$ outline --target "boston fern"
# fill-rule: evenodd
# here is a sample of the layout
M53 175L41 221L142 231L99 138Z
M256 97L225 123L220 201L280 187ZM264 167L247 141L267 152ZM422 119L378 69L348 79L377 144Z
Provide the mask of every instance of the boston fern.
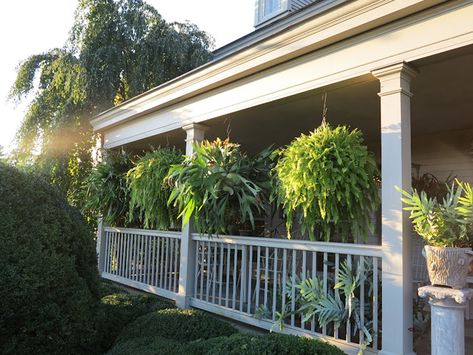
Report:
M103 162L97 165L85 181L85 204L83 209L103 218L106 224L117 226L125 225L127 221L135 221L133 212L129 212L129 197L128 188L126 182L126 173L132 167L132 163L129 153L123 150L119 151L108 151L106 157Z
M184 223L188 223L192 215L197 231L201 233L217 234L228 233L230 225L249 221L254 229L254 217L263 211L269 185L269 173L271 166L269 159L271 154L270 149L265 150L252 159L242 152L238 144L231 143L227 140L218 139L212 142L206 141L200 144L194 144L194 154L185 158L183 164L173 165L169 171L168 179L172 185L172 190L168 203L177 207Z
M178 150L170 148L157 148L146 154L137 161L134 168L128 171L127 176L127 181L130 193L130 213L136 209L145 228L153 228L165 230L175 225L177 218L177 213L167 205L171 190L169 184L166 183L165 178L171 166L176 164L180 164L183 160L182 153Z
M378 189L376 181L378 174L376 163L364 144L361 132L357 129L351 130L345 126L340 126L333 128L324 121L321 126L308 135L303 134L279 152L279 159L275 168L275 175L276 195L283 207L284 212L287 218L286 225L289 238L294 217L297 217L302 229L302 233L308 234L311 240L318 239L329 241L334 232L341 236L343 240L347 240L350 235L365 237L368 231L372 231L373 227L370 218L370 213L378 207L379 202Z

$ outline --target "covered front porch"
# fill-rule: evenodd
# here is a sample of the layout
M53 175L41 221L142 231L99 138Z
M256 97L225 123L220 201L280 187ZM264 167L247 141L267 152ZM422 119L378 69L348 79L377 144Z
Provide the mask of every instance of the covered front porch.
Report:
M324 109L331 126L344 124L362 130L367 147L375 156L381 171L381 209L372 218L378 222L375 233L353 243L313 242L302 236L287 241L284 228L273 228L275 232L271 237L247 235L214 237L196 234L188 224L179 232L126 229L116 226L100 226L98 245L101 276L173 299L182 307L196 307L263 328L326 339L349 353L356 353L361 345L367 345L367 352L387 354L413 354L413 303L417 285L428 282L421 253L422 242L414 233L395 186L409 190L413 179L432 173L440 182L455 176L464 181L473 182L471 147L473 136L472 111L473 83L473 37L465 42L466 22L454 20L472 14L473 6L456 2L423 12L298 57L237 78L189 91L189 85L200 85L220 74L205 76L191 84L184 78L95 119L94 125L104 135L103 146L108 149L122 147L135 152L146 150L151 146L175 146L192 155L192 142L205 139L226 138L238 143L251 156L269 145L284 146L302 133L306 133L320 125ZM299 278L319 277L326 292L333 289L341 265L350 265L364 276L355 293L360 303L361 322L375 331L368 343L364 331L352 328L350 322L320 327L314 319L306 320L292 312L298 307L290 293L295 291L296 274ZM446 30L441 33L433 30L439 26ZM273 227L279 225L277 219L270 221ZM284 318L285 308L293 314ZM452 21L458 25L441 26Z

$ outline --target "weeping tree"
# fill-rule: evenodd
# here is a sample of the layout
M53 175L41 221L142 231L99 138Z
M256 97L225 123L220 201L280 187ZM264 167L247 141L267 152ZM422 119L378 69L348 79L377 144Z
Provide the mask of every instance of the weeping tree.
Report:
M19 65L17 77L10 90L10 99L18 101L30 98L31 102L16 136L17 146L13 153L13 161L19 166L41 173L64 193L72 204L82 206L84 197L82 183L93 167L92 154L96 140L88 120L98 113L209 61L213 40L191 23L171 23L164 20L156 9L141 0L80 0L77 6L74 23L65 46L30 56Z

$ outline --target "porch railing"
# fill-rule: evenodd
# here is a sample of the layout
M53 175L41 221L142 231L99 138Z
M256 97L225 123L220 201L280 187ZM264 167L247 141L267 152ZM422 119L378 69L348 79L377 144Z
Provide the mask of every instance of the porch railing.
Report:
M324 338L339 345L343 350L355 353L364 340L365 334L359 329L359 325L369 327L375 335L367 351L376 353L380 347L381 336L380 311L381 250L380 246L233 236L218 236L210 237L192 233L192 240L195 246L195 259L191 268L194 279L190 302L192 306L262 328L289 333ZM105 227L102 236L103 249L102 277L139 289L175 300L179 294L179 281L181 233ZM317 278L322 282L325 294L332 290L343 261L364 275L354 294L360 301L360 317L358 327L347 321L337 326L332 323L324 327L320 326L314 317L306 322L297 310L299 306L294 297L296 279ZM288 315L283 317L284 309Z
M104 256L102 275L103 277L120 283L175 300L179 286L180 252L180 240L181 234L177 232L159 231L106 227L103 232Z

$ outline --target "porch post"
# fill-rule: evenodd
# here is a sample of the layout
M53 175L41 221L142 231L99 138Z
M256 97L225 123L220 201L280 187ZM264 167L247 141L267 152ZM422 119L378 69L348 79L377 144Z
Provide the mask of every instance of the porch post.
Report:
M407 212L402 210L401 194L395 190L395 185L408 191L411 186L411 152L410 99L412 95L410 91L410 82L415 76L415 71L403 62L392 66L373 71L372 73L380 82L381 126L382 212L382 248L383 252L382 271L382 345L381 354L390 355L413 354L413 298L411 254L411 227Z
M99 274L100 274L104 271L105 251L105 243L106 245L104 238L104 226L103 219L101 216L98 220L97 231L96 248L96 252L98 260L98 266Z
M176 305L180 308L190 308L190 300L193 295L195 271L195 244L192 240L192 218L187 225L183 226L181 239L180 262L179 291L176 301ZM182 127L187 133L186 142L186 155L191 155L193 152L192 142L199 142L203 140L206 126L193 123Z

